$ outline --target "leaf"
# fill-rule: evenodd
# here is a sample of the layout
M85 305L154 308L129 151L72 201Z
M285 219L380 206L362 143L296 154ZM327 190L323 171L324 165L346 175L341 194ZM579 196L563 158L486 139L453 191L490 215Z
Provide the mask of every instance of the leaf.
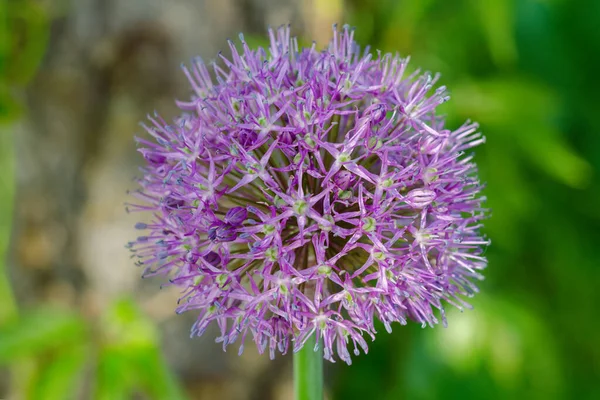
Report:
M41 5L35 2L28 1L24 2L9 2L7 8L9 19L9 33L8 37L12 40L12 50L8 60L12 60L8 67L8 76L11 82L22 85L26 84L33 76L42 60L45 51L49 36L49 25L45 10ZM16 37L15 32L22 32L24 37ZM25 29L20 30L16 29L17 24Z
M49 362L41 368L37 378L33 383L32 394L31 399L58 400L66 400L79 398L77 389L81 389L78 384L86 361L87 349L83 346L73 346L59 349Z
M85 321L73 313L55 309L37 309L11 321L0 328L0 365L19 359L37 354L41 352L67 343L72 344L86 339Z
M491 298L480 293L474 303L475 309L461 314L455 309L448 309L449 328L445 329L436 329L420 332L415 338L407 354L401 354L406 360L406 368L399 370L387 398L391 399L402 398L436 399L441 398L481 399L536 398L545 399L562 398L564 387L563 368L553 332L544 320L538 317L522 298L509 300L508 296Z
M0 80L0 125L7 124L11 122L16 120L22 113L22 106L14 98L8 87Z
M514 2L509 0L489 0L485 1L477 0L471 0L470 3L478 15L480 24L488 44L492 58L497 66L505 66L513 64L516 60L517 56L517 51L515 35L514 8Z
M183 392L172 373L168 369L167 365L159 350L157 329L131 299L124 299L115 303L103 317L104 335L104 345L103 354L98 367L98 398L103 399L121 398L131 390L140 390L154 399L185 399Z
M182 400L187 398L174 376L168 367L158 348L139 351L135 358L133 367L140 383L142 390L152 398L159 400L161 399Z
M111 349L101 351L96 372L95 393L94 399L99 400L125 400L130 398L129 394L133 386L133 378L132 374L133 370L129 367L129 363L122 351Z
M456 86L453 92L458 101L453 105L455 113L463 118L469 116L481 123L483 131L492 135L502 135L512 140L514 153L520 153L522 158L533 164L558 181L574 188L583 188L589 183L592 172L590 164L572 150L563 138L563 133L556 128L554 119L561 105L557 97L550 88L522 78L516 77L476 82Z
M522 148L523 152L529 156L529 160L555 179L571 187L581 189L587 187L590 181L593 172L590 164L584 159L577 154L560 138L541 140L532 136L524 135L520 137L518 142ZM543 129L540 129L540 136L548 138L556 137L556 135Z
M14 200L15 179L14 168L15 164L13 134L12 131L0 129L0 326L9 319L14 317L16 313L16 308L10 285L5 272L5 264L7 257L8 245L12 227L13 206ZM0 107L3 107L2 91L2 87L0 83ZM2 110L0 110L0 124L2 121Z
M411 53L415 46L415 42L419 32L419 26L427 14L432 5L433 0L410 1L402 1L394 2L384 11L388 19L391 15L392 21L385 31L383 42L384 48L388 49L399 50L403 52Z
M117 349L127 349L131 351L135 349L144 349L154 347L157 342L157 334L156 329L152 322L144 316L131 299L124 299L114 303L103 317L104 336L106 348Z

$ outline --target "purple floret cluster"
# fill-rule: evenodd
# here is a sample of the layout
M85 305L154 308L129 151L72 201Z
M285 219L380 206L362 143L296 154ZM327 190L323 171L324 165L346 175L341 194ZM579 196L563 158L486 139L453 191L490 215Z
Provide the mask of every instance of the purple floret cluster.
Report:
M439 77L407 71L407 58L360 49L353 39L353 31L346 27L340 32L336 31L327 49L318 52L315 45L301 50L287 27L269 31L270 48L251 50L241 36L241 52L230 41L231 59L223 57L208 67L199 60L185 71L194 93L190 100L176 103L183 113L172 124L155 115L145 129L153 139L137 138L146 163L132 210L149 211L153 220L135 225L145 233L129 245L148 275L162 274L183 291L177 311L195 310L199 314L191 335L201 335L216 320L224 347L239 340L241 354L246 336L252 338L260 353L268 349L271 356L300 348L312 334L323 347L325 359L352 362L348 347L356 354L368 350L366 338L374 339L378 319L389 332L393 322L416 321L424 326L445 323L444 302L462 309L470 306L463 300L477 292L476 282L487 263L483 253L490 241L480 233L481 221L487 216L472 154L467 151L485 141L472 122L451 131L434 109L449 98L444 87L432 89Z

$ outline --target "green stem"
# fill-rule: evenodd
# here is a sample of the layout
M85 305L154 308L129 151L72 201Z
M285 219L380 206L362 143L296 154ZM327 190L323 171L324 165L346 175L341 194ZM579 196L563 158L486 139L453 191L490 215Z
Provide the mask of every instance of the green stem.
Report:
M316 333L308 339L301 350L294 354L293 362L294 366L294 382L295 400L323 400L323 357L322 346L320 345L318 350L314 351L316 337Z

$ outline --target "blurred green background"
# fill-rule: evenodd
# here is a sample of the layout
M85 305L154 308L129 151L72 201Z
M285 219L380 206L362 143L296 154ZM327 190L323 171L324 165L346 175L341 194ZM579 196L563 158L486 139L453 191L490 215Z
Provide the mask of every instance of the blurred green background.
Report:
M51 1L0 0L0 399L291 399L289 356L270 362L253 354L223 354L211 338L189 340L187 332L193 318L171 316L177 293L157 295L159 282L138 283L138 272L121 245L131 238L134 219L123 216L122 202L141 161L135 154L132 135L139 132L134 124L155 108L164 114L174 113L172 98L188 95L177 63L198 53L209 58L225 47L225 38L243 30L256 44L264 41L264 26L292 22L295 32L307 39L327 40L332 21L357 26L356 37L362 45L411 56L413 66L442 73L442 84L449 86L453 100L443 106L452 127L469 118L479 122L488 142L475 151L492 216L484 228L493 241L488 251L489 266L473 311L449 313L450 328L397 327L390 336L382 328L368 355L355 358L353 366L327 365L328 399L544 399L600 399L599 293L600 171L600 0L402 0L224 1L175 1L168 5L158 1Z

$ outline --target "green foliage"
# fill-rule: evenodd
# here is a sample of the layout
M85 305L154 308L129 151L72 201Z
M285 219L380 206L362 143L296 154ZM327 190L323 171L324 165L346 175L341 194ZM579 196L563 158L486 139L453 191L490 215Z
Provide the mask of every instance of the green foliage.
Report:
M77 343L83 336L85 329L85 325L81 319L71 313L58 310L39 308L0 326L0 365L18 359L26 358L44 351L68 344L69 346Z
M156 329L150 321L144 317L131 301L122 301L116 303L105 316L103 324L105 325L104 345L101 351L97 377L96 394L98 399L110 399L129 398L128 393L134 390L140 390L155 399L170 399L177 400L186 398L168 368L158 346Z
M68 400L81 398L82 388L82 379L86 362L90 352L89 343L83 343L80 345L71 345L57 351L50 357L43 360L38 372L30 387L29 398L33 399L56 400Z
M90 387L89 378L83 371L91 372L94 381L91 387L95 399L130 399L134 393L144 394L149 399L165 399L182 400L186 398L179 384L168 367L160 351L156 327L139 311L131 300L123 300L115 303L101 318L101 325L93 335L89 328L90 323L76 313L54 309L34 309L0 326L0 365L22 366L14 369L14 373L21 371L24 365L27 373L20 377L23 398L35 400L40 399L74 399L89 396Z
M41 5L35 1L23 0L0 0L0 123L11 121L18 117L21 108L15 97L15 89L22 87L30 81L42 60L49 33L47 16Z
M94 398L98 400L116 400L127 399L129 396L130 389L133 384L132 372L128 367L126 359L121 352L109 351L103 351L100 355L96 373L96 386Z
M7 257L13 211L14 183L14 167L13 138L11 133L0 128L0 172L0 212L0 324L13 316L15 311L13 302L11 289L4 272L5 268L4 264Z
M489 298L483 295L475 301L476 310L460 315L455 311L449 314L454 321L448 330L432 330L421 332L422 336L408 352L406 361L415 367L402 370L397 380L398 384L390 392L390 400L399 393L404 393L409 398L438 399L450 390L458 392L465 391L472 397L491 399L504 398L560 399L563 395L563 366L558 362L557 349L552 335L547 335L548 327L538 316L507 299ZM424 378L440 383L435 385L424 385Z

